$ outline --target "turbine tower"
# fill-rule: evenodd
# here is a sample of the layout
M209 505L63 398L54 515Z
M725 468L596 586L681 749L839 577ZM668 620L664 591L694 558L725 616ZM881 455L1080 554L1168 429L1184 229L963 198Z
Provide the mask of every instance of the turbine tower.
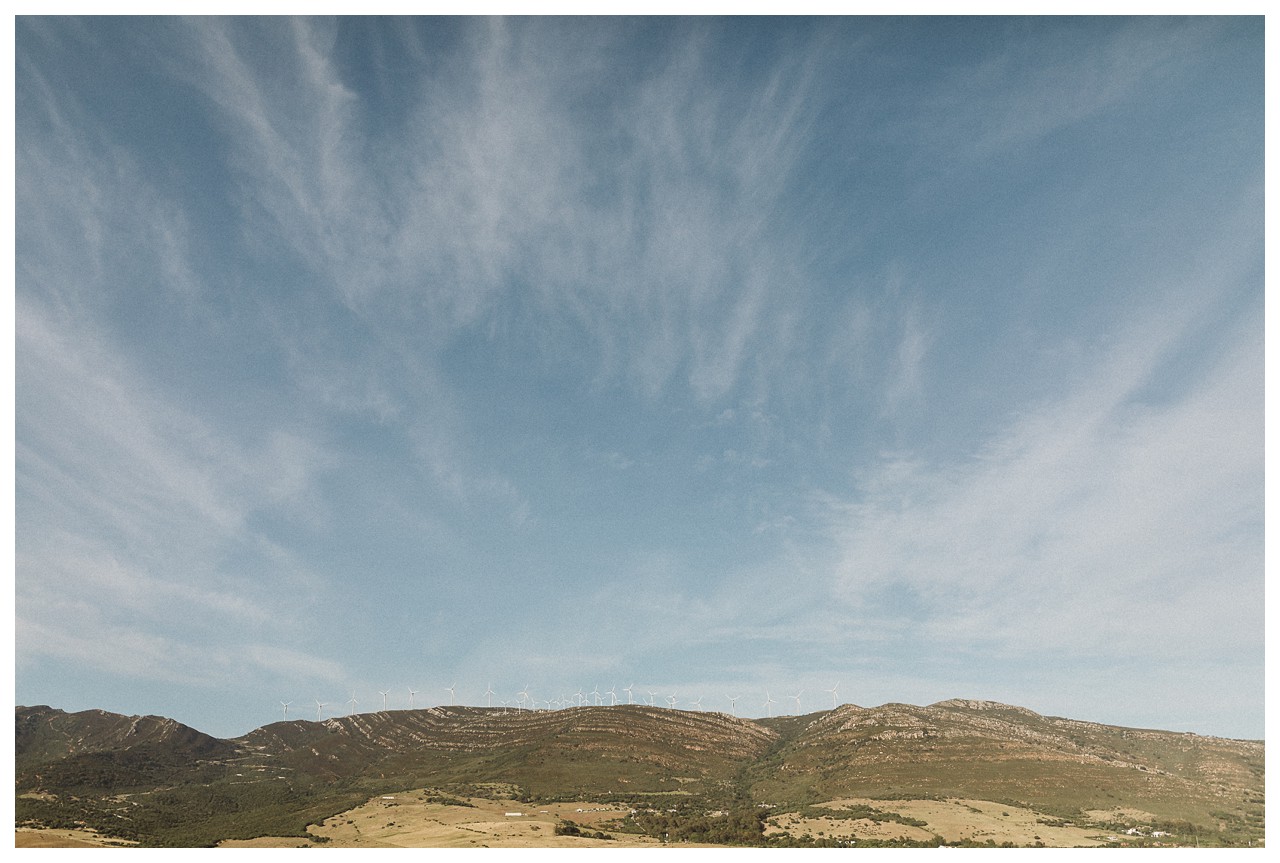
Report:
M288 707L293 703L281 701L280 703L283 709L283 717L287 722L287 711Z
M647 691L649 696L648 706L654 706L654 699L657 694L657 691Z
M742 696L733 696L727 695L725 696L731 703L731 714L736 718L736 701Z
M796 715L800 715L801 708L800 701L800 696L804 690L799 690L796 694L790 697L794 699L796 704Z
M317 722L321 722L322 709L325 704L318 700L315 701L317 708Z
M837 708L837 698L836 694L839 684L840 683L836 683L831 689L823 690L832 694L833 710Z
M455 696L455 691L456 683L448 687L444 688L451 693L450 706L454 706Z
M634 688L634 682L631 686L625 687L623 691L627 693L628 700L627 704L632 704L633 700L632 696Z
M387 712L387 697L390 691L390 690L386 691L379 691L383 698L383 712Z
M492 696L496 693L492 690L490 682L485 693L487 700L487 707L492 707Z
M596 706L600 706L601 702L601 693L599 692L598 686L593 689L591 695L594 697Z
M766 708L766 716L771 718L771 707L770 707L773 703L777 703L776 700L772 699L768 691L766 689L766 700L764 704Z
M358 703L354 691L347 703L352 706L348 714L353 716L355 707Z
M414 699L417 693L418 692L410 687L408 688L410 700L410 706L412 710L414 707Z
M611 699L611 706L617 706L616 686L613 686L606 694L610 695Z

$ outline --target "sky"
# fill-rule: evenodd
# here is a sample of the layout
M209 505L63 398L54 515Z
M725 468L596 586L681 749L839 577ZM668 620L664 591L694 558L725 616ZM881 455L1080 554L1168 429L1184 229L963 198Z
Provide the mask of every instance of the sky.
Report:
M646 700L751 716L964 697L996 700L1082 720L1255 739L1264 736L1263 25L1262 18L424 19L21 18L15 32L15 684L17 704L165 715L224 738L282 719L378 710L455 703L575 702L578 689Z

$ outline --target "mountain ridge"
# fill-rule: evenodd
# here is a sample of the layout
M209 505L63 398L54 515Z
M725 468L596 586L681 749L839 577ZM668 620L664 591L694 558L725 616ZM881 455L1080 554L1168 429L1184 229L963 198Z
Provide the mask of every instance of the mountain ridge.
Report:
M1023 707L970 699L949 699L925 706L891 703L870 708L851 704L798 716L746 719L715 712L687 711L643 705L585 706L552 711L456 706L360 713L316 722L299 718L273 722L238 737L219 740L166 717L122 715L93 710L69 713L47 706L16 708L16 784L20 798L19 823L45 824L64 816L156 844L211 841L269 829L295 836L335 807L391 790L435 787L450 793L530 799L624 800L642 808L659 798L715 813L763 806L797 812L840 799L1002 800L1055 819L1098 820L1092 813L1122 809L1235 837L1261 835L1265 750L1262 742L1114 726L1042 715ZM136 823L147 806L157 809L145 827ZM103 802L124 794L130 807ZM216 796L226 813L210 812Z

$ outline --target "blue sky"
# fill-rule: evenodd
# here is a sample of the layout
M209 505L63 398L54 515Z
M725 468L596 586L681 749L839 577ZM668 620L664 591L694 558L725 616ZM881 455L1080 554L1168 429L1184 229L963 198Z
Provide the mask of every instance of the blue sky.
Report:
M630 685L711 708L763 716L766 690L782 712L831 706L831 694L860 705L987 697L1073 718L1241 737L1263 736L1263 19L57 19L19 18L16 33L16 701L167 715L225 737L324 703L397 708L423 704L512 699L526 686L537 700Z

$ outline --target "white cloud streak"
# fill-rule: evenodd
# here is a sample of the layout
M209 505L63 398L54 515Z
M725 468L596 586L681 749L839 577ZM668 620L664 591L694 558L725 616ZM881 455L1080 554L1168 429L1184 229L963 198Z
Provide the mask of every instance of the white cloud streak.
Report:
M846 605L879 626L908 627L934 642L1019 652L1059 649L1087 655L1116 652L1167 657L1258 649L1260 642L1261 545L1256 532L1261 522L1261 344L1252 322L1235 333L1224 359L1170 403L1143 403L1139 393L1166 352L1149 347L1115 351L1069 397L1023 415L975 461L943 469L895 459L865 478L857 501L832 502L832 531L839 550L838 594Z
M713 401L736 387L751 364L780 362L788 350L785 333L764 321L781 322L784 300L801 287L794 248L773 213L803 145L813 56L779 68L739 105L708 84L715 73L697 36L690 37L659 72L623 87L604 127L585 125L575 113L577 100L598 98L587 81L610 72L610 55L627 36L622 29L596 24L585 39L551 24L522 26L494 19L468 29L454 69L413 93L403 130L372 130L364 121L363 107L320 48L334 36L311 22L295 22L271 36L273 74L250 57L250 42L222 21L191 23L194 64L185 75L223 110L250 233L282 237L322 284L363 315L377 315L383 335L423 351L442 348L448 333L498 312L499 298L514 299L513 309L535 305L588 336L597 355L587 368L623 375L653 395L678 378L700 401ZM548 361L559 360L563 347L544 340ZM387 169L395 181L376 180Z

